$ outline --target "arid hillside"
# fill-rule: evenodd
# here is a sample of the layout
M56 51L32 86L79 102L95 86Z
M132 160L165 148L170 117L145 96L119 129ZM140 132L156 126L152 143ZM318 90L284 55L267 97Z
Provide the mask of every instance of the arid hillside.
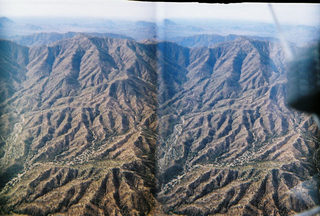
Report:
M168 58L174 60L176 64L184 65L185 78L178 91L160 105L158 118L159 130L159 142L157 148L157 178L160 182L157 197L165 214L190 215L292 215L319 204L318 172L314 166L315 151L319 143L317 128L309 117L288 109L285 103L286 93L286 71L283 55L278 45L270 42L240 38L233 41L222 43L210 49L204 48L196 48L189 50L183 55L172 52L170 43L163 47Z
M319 196L315 154L318 147L318 130L310 117L289 109L285 104L286 92L286 70L283 53L276 42L236 36L233 40L213 44L211 48L200 47L186 48L172 42L147 41L139 43L130 39L78 34L62 39L46 45L25 47L9 41L0 41L1 68L0 157L0 214L53 215L291 215L319 204Z
M19 170L19 175L8 183L2 190L2 199L6 204L3 211L35 215L44 215L56 213L74 215L138 215L150 213L154 205L154 157L156 138L156 106L157 90L155 84L157 79L155 49L124 39L97 38L78 35L73 38L60 41L50 45L30 48L26 53L28 61L24 66L25 79L20 81L18 90L6 101L1 118L3 131L10 131L9 135L3 133L1 165L2 176L11 177ZM6 121L8 115L11 119Z

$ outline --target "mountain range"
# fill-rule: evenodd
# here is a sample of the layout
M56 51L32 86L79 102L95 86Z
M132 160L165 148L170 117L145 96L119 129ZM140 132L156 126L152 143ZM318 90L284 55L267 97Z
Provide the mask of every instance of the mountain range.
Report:
M0 17L0 38L12 40L15 38L18 41L20 36L35 37L30 35L38 34L39 41L35 43L49 43L51 38L46 42L42 39L45 33L50 33L52 38L58 36L53 33L64 34L71 32L113 34L126 36L138 41L149 40L155 39L159 40L177 42L176 40L190 40L186 37L201 37L206 40L207 39L221 40L221 36L228 40L228 35L241 35L259 38L279 38L277 27L273 24L250 21L247 22L234 20L234 21L211 19L158 19L154 16L154 21L142 21L113 19L95 18L49 17L16 17L12 18L4 17ZM304 46L317 41L319 37L320 30L319 26L293 25L288 25L280 23L284 38L289 42L299 46ZM29 39L28 43L32 42Z
M287 69L284 54L278 42L267 38L256 38L240 36L219 37L205 36L214 42L208 46L193 39L181 38L175 42L151 40L138 42L129 37L116 35L70 33L66 34L44 34L14 41L0 40L1 101L0 128L1 141L0 146L0 210L1 214L43 215L291 215L311 208L319 204L317 158L316 153L319 146L319 131L310 116L292 110L286 106Z

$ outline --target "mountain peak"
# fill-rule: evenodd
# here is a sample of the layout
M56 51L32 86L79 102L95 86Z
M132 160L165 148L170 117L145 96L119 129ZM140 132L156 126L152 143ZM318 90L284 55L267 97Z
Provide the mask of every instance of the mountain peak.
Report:
M14 22L10 19L6 17L0 17L0 28L3 28L11 24L14 24Z
M162 22L163 25L176 25L176 23L169 19L164 19Z
M0 21L1 23L4 22L11 23L15 23L10 19L9 18L2 16L4 17L0 17Z

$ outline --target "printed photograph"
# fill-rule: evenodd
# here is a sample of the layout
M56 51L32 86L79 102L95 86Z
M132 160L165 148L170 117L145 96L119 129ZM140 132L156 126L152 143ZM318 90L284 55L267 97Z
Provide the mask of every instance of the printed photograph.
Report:
M129 1L123 0L0 0L0 215L43 216L243 216L281 216L292 215L303 216L320 215L320 3L230 3Z

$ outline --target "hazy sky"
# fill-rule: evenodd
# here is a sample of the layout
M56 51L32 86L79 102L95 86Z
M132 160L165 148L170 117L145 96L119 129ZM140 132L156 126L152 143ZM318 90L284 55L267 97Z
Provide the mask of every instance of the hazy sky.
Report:
M250 3L224 4L211 4L189 3L166 3L144 2L136 2L121 0L0 0L0 16L16 17L17 16L54 16L77 17L95 17L116 18L142 20L152 20L164 18L210 18L234 20L244 20L255 21L272 22L272 18L268 7L266 3ZM282 23L314 25L320 25L320 4L277 4L272 4L280 22Z

